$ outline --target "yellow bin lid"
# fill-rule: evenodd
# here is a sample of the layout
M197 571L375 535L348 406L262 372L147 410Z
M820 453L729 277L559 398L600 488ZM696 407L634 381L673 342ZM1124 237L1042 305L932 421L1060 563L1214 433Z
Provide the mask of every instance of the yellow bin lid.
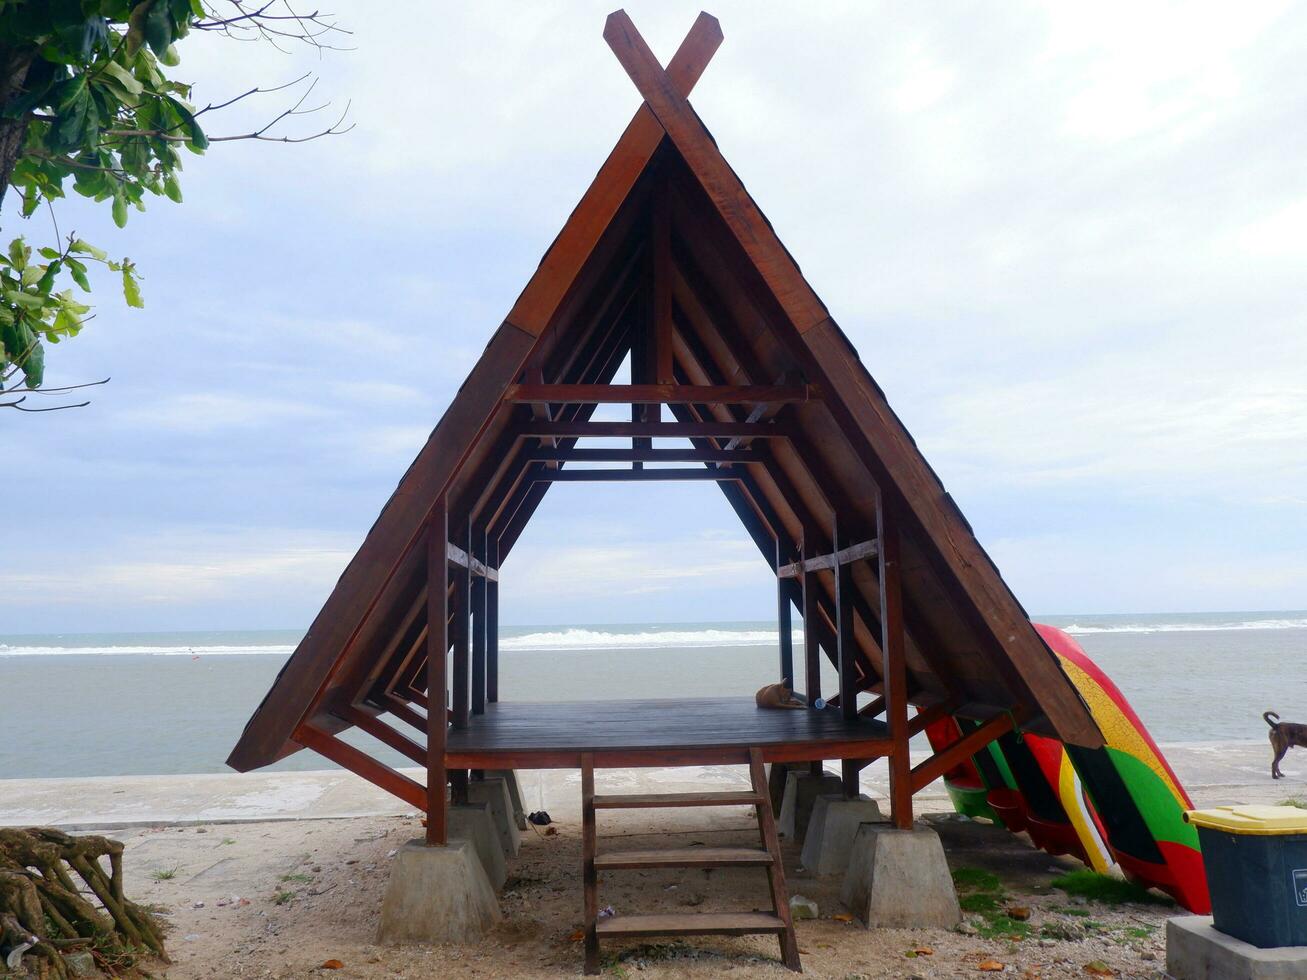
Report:
M1245 835L1284 835L1307 834L1307 810L1292 806L1274 805L1243 805L1217 807L1208 809L1187 811L1184 815L1185 820L1197 826Z

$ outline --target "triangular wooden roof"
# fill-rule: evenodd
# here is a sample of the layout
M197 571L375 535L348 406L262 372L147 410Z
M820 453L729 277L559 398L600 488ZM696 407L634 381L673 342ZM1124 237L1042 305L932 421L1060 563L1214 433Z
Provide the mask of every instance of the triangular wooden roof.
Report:
M403 712L403 701L422 698L426 532L438 500L447 504L451 530L469 519L485 563L499 564L572 454L576 437L596 432L590 415L629 354L642 387L620 400L663 402L704 459L730 458L731 479L718 483L769 563L786 576L810 558L873 542L886 512L893 513L901 542L901 573L909 699L919 705L944 704L961 716L1010 711L1022 727L1092 748L1103 740L1088 711L880 390L686 100L723 37L715 19L703 13L665 71L622 11L609 16L604 35L645 100L396 490L250 722L227 762L240 771L261 767L303 747L292 736L303 723L339 732L363 713ZM882 667L878 570L861 560L851 567L859 687L874 687ZM835 575L818 571L821 586L810 609L815 636L834 651ZM738 387L734 402L694 403L693 391ZM610 431L640 438L641 423L618 424ZM703 476L718 480L723 466L707 461Z

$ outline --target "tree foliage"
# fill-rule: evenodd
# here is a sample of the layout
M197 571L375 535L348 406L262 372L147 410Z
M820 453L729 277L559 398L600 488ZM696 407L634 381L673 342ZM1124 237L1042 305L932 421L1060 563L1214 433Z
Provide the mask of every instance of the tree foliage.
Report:
M206 115L251 95L287 88L254 88L220 105L194 106L191 86L170 76L179 63L178 42L194 32L215 32L230 36L307 42L324 48L323 36L340 30L318 13L299 15L277 0L250 5L242 0L225 0L221 5L194 0L0 0L0 209L31 219L48 210L54 241L34 247L19 235L0 254L0 390L40 387L44 373L44 346L78 334L88 318L89 266L98 265L119 276L126 305L140 307L144 301L134 265L72 235L59 237L54 205L71 192L108 206L116 225L123 228L133 210L142 211L151 195L182 202L180 177L186 154L203 154L212 140L206 132ZM294 142L343 131L339 124L306 136L271 136L268 128L288 117L317 110L303 108L311 83L298 100L258 131L217 139L263 139Z

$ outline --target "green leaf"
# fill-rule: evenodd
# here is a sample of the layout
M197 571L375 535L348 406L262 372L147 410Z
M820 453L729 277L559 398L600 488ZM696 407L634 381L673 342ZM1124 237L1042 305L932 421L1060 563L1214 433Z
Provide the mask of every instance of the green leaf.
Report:
M56 249L49 247L41 247L38 251L41 256L47 259L53 260L59 258L61 253Z
M174 173L169 173L164 176L163 186L164 192L168 198L177 203L182 203L182 193L179 182Z
M122 91L116 94L127 96L121 99L127 103L132 103L143 94L143 85L133 74L117 62L109 61L103 66L102 71L107 78L111 78Z
M84 291L90 292L91 288L87 274L86 266L78 260L69 257L66 261L71 276L76 284Z
M175 44L170 44L163 54L159 55L159 61L164 65L170 67L174 67L180 64L180 58L177 52Z
M39 280L37 285L39 290L47 295L52 291L55 280L62 266L61 261L55 260L49 264L44 273Z
M190 144L194 149L201 150L207 149L209 143L207 138L191 110L179 100L167 95L167 100L189 131L190 137Z
M146 41L157 57L163 55L172 42L174 35L173 23L166 0L154 0L145 21L144 32Z
M119 192L114 195L112 206L112 214L113 220L117 227L123 228L127 222L127 200L123 193Z
M8 255L10 262L15 269L20 271L26 266L28 258L30 255L30 248L26 247L23 237L21 236L12 240L9 246Z
M70 245L70 251L82 254L89 254L94 258L101 261L106 261L108 256L107 252L80 239L75 239Z
M39 341L33 336L33 343L20 365L24 373L24 380L27 387L32 388L38 388L44 381L44 351Z
M128 19L128 30L126 36L126 50L129 57L134 57L140 49L145 37L145 23L151 7L151 0L143 0L132 9Z
M76 147L88 142L94 130L98 129L99 121L98 110L86 86L86 76L82 74L72 81L70 91L74 94L60 101L59 121L54 129L58 146L66 148Z
M14 289L4 290L4 296L11 304L35 311L41 310L45 304L45 298Z
M131 269L125 267L122 272L124 298L129 307L138 308L143 308L143 301L139 288L139 284L135 278Z

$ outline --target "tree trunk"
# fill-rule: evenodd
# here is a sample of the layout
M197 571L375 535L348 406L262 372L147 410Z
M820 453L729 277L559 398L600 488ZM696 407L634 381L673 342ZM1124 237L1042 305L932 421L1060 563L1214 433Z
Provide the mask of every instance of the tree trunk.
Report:
M2 208L13 170L21 155L24 138L30 114L25 114L18 119L0 118L0 210ZM35 53L32 49L0 48L0 108L23 91Z

